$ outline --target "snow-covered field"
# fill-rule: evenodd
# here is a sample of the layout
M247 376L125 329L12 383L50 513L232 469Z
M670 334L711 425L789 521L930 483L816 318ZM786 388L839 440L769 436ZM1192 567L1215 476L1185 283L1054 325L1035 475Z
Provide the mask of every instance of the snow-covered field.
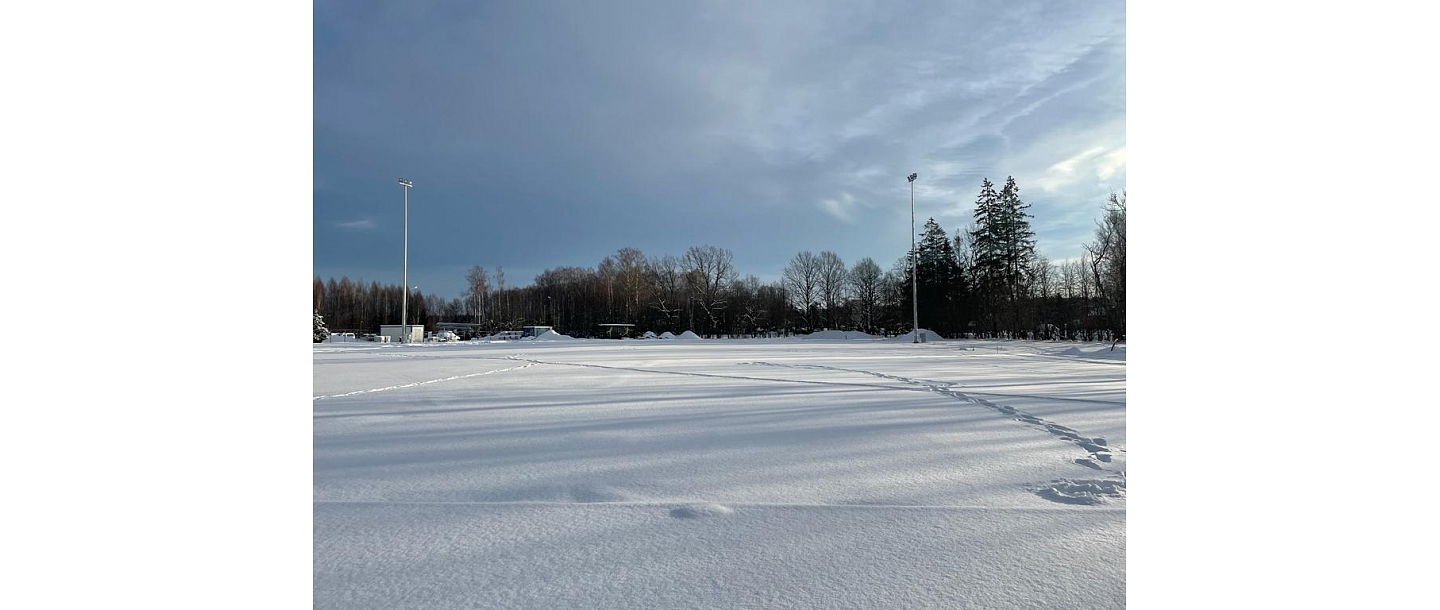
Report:
M556 341L399 345L345 343L314 346L314 603L317 608L1117 608L1125 606L1125 349L1092 344L962 341L914 344L853 336L803 339L708 341Z

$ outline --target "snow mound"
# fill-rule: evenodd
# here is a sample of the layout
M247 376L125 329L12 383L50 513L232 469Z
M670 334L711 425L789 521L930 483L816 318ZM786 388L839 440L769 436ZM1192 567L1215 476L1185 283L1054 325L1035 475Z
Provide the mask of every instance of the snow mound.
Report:
M1082 505L1093 505L1102 504L1113 498L1121 499L1125 498L1125 479L1076 480L1060 479L1036 489L1036 493L1045 499L1060 503Z
M641 338L644 339L653 339L658 338L656 334L652 331L646 331Z
M530 340L537 341L571 341L575 340L574 337L563 334L553 330L548 330Z
M880 339L880 337L859 331L824 330L811 333L800 338L804 340L875 340Z
M676 508L670 511L670 516L683 519L691 519L723 516L733 514L734 510L728 507L717 504L695 504Z
M1084 348L1077 346L1068 348L1058 353L1058 355L1086 358L1116 360L1126 361L1125 345L1118 345L1112 350L1108 344L1096 346L1087 346Z
M688 330L673 338L680 340L701 340L703 339L691 331Z
M921 328L920 331L923 341L927 342L942 341L945 340L937 334L930 330ZM889 339L892 342L914 342L915 335L914 331Z
M668 331L661 333L658 338L663 339L671 339L676 338L674 334Z

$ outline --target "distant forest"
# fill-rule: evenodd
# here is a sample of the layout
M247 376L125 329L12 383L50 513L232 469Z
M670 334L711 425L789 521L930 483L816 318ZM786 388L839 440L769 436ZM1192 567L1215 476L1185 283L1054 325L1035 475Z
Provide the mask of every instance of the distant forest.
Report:
M506 287L503 268L472 267L467 274L467 293L450 301L411 290L407 306L409 321L432 330L441 322L478 323L484 334L531 325L548 325L577 338L601 335L604 323L634 323L633 334L692 331L703 336L772 336L841 328L891 336L912 330L912 253L916 262L919 325L946 337L1107 340L1125 337L1125 194L1111 194L1081 259L1053 264L1037 252L1029 212L1012 177L997 191L988 179L982 183L970 225L951 234L932 218L925 223L915 249L885 270L867 256L848 266L834 252L798 252L775 283L763 283L734 269L732 251L712 245L690 247L683 255L648 256L635 248L623 248L594 266L547 269L526 286ZM402 287L340 278L324 281L314 278L314 308L332 332L377 333L381 324L400 324Z

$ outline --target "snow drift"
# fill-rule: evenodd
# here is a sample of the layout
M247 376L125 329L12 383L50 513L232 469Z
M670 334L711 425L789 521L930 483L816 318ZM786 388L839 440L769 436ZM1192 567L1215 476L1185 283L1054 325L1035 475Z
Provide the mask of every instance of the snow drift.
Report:
M929 342L945 340L937 334L930 330L921 328L920 330L922 341ZM915 335L914 331L889 339L892 342L914 342Z
M1096 346L1088 345L1083 347L1077 346L1071 347L1060 352L1058 355L1085 358L1117 360L1123 361L1126 360L1126 353L1124 345L1118 345L1112 350L1109 344L1104 344Z

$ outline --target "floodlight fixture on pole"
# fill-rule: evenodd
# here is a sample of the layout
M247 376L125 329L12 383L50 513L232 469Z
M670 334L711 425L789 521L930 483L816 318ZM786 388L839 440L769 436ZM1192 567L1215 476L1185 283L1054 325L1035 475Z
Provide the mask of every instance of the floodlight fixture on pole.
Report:
M402 260L402 309L401 342L408 343L409 335L408 327L407 310L409 292L408 277L408 190L413 186L412 182L401 177L398 181L404 192L404 248Z
M914 207L914 182L918 177L918 173L912 173L907 177L907 181L910 185L911 195L911 225L912 247L911 253L912 261L912 306L914 333L913 343L920 343L918 320L918 262L917 258Z

